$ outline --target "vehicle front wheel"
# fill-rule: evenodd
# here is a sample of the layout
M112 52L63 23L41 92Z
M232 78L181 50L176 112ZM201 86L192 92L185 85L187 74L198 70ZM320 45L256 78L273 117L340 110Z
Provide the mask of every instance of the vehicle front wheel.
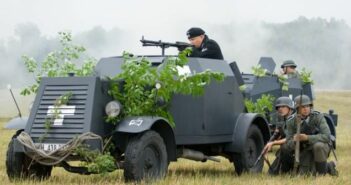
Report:
M18 131L12 138L8 146L6 161L7 174L9 178L11 181L17 179L28 179L32 178L42 180L46 179L51 176L52 166L46 166L38 163L34 161L23 153L24 152L15 152L14 147L14 141L17 136L22 132Z
M263 166L263 160L262 160L255 166L253 166L256 160L259 156L264 146L264 142L263 137L260 130L259 129L256 125L251 125L249 128L246 138L244 147L243 152L239 153L234 153L233 155L233 159L235 170L238 175L240 175L244 172L257 173L262 172Z
M146 180L151 179L163 178L167 172L168 166L168 162L166 148L163 140L161 136L155 131L150 130L143 133L133 137L128 143L125 153L124 170L124 176L126 181L139 181L145 178Z

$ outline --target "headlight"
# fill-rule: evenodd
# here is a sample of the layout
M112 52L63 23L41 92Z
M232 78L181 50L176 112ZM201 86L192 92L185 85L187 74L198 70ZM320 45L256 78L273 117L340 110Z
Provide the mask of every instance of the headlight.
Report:
M121 110L121 104L117 101L111 101L106 105L105 110L106 114L110 117L115 117L119 115Z

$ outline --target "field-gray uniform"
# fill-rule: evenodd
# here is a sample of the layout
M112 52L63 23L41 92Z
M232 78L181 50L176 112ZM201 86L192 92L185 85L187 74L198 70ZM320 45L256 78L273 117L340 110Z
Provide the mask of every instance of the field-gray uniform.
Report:
M297 66L293 60L286 60L286 62L285 60L281 66L282 69L286 67L290 67L295 69ZM295 70L294 73L290 73L286 74L288 78L300 78L300 73L299 75L298 71Z
M323 115L316 111L312 111L310 115L305 119L301 121L301 134L305 134L308 135L308 141L302 141L300 144L300 156L299 173L302 174L310 173L315 171L320 174L327 174L327 160L330 149L328 144L330 137L331 132ZM296 121L296 116L294 119L290 119L287 124L287 143L285 149L290 151L294 151L295 147L295 143L293 137L296 133L297 128ZM302 101L302 105L310 105L312 108L312 103L307 96L303 95ZM294 99L299 99L299 96ZM297 107L299 104L297 102Z
M293 115L287 114L289 115L283 117L279 115L278 110L279 107L284 106L288 107L292 113L293 109L294 111L294 105L292 100L288 97L280 97L276 100L275 107L277 110L278 111L273 114L271 116L271 123L275 129L278 129L280 133L280 138L278 139L282 139L286 137L287 131L287 121L293 118L295 116ZM280 148L275 154L276 158L273 162L268 172L272 175L276 175L280 173L285 173L290 171L293 169L294 159L292 154L291 153L287 153L281 152Z

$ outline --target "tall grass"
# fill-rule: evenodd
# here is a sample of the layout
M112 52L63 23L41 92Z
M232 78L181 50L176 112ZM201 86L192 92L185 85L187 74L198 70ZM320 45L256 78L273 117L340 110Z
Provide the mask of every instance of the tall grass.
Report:
M351 92L317 92L317 101L315 101L315 109L323 112L327 112L329 108L333 108L339 115L339 123L337 129L337 148L339 177L332 177L328 175L320 177L297 177L286 175L272 177L267 174L267 167L265 166L264 171L260 174L244 174L238 177L234 172L233 164L222 157L220 163L210 161L204 163L191 161L183 159L179 159L177 163L171 163L166 178L155 182L141 182L141 184L154 184L161 185L166 184L179 185L188 184L211 185L215 184L222 185L228 184L259 185L269 184L273 185L292 184L331 184L335 185L342 184L351 184L351 133L351 115L350 111L351 99ZM48 180L40 182L36 181L22 181L12 182L15 184L23 184L27 185L42 184L47 184L51 185L60 184L124 184L123 172L119 170L105 176L97 175L93 175L87 176L69 173L60 168L54 168L52 175ZM14 133L12 130L5 130L3 127L7 119L0 119L0 162L0 184L11 184L7 177L5 165L6 152L9 141ZM274 159L273 152L269 156L271 161ZM328 160L334 160L332 154Z

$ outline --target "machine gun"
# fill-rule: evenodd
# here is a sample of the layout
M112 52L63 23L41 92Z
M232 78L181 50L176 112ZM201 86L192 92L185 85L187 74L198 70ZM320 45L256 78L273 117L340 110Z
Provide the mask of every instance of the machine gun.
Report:
M165 54L165 49L171 47L175 47L180 51L184 50L186 48L191 46L191 45L185 42L180 42L178 41L174 43L164 42L163 43L160 39L159 41L147 40L144 39L144 36L141 37L143 38L139 41L142 43L142 46L150 46L161 47L162 51L162 56L166 55Z

